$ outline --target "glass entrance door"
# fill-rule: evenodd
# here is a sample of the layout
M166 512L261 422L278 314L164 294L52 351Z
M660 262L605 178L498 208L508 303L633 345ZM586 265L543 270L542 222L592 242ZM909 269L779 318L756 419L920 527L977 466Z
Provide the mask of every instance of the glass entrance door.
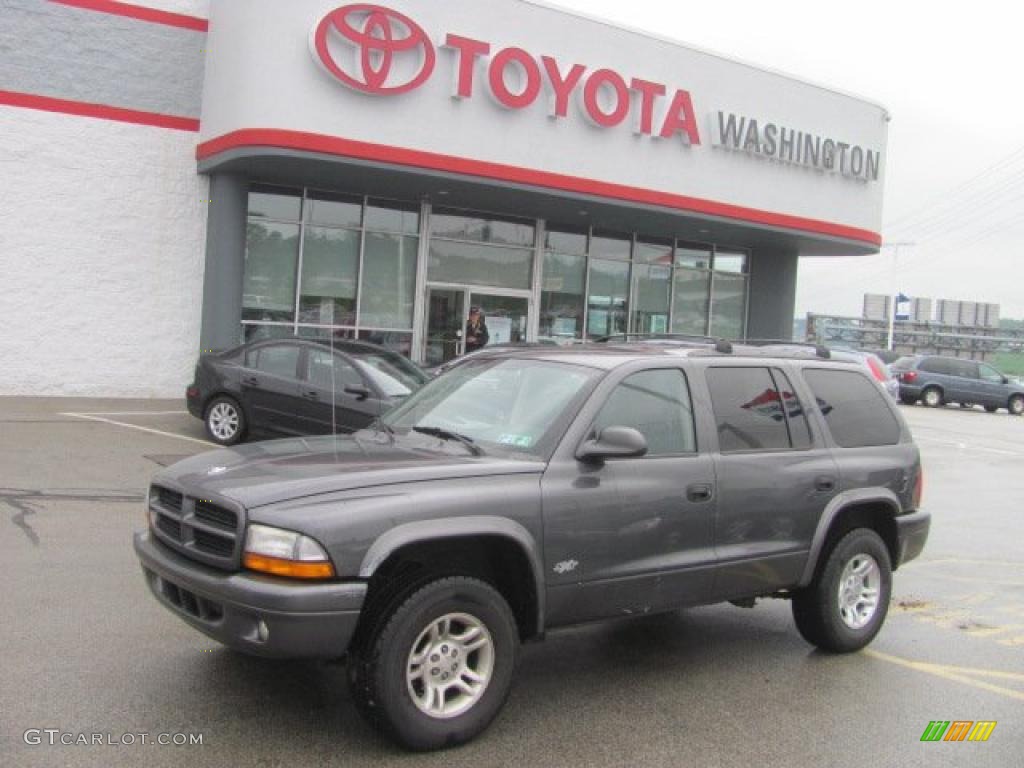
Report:
M481 322L486 327L488 334L487 346L502 344L525 342L527 340L529 308L529 300L524 297L484 294L473 292L470 296L470 308L480 308L482 318Z
M440 365L461 355L464 351L463 334L467 311L465 289L429 288L428 292L424 363L428 368Z
M478 288L429 286L427 293L427 312L423 362L428 367L437 366L477 349L502 344L524 342L528 339L530 301L529 297L482 291ZM471 311L474 307L480 311L479 322L472 325ZM476 342L486 340L483 344Z

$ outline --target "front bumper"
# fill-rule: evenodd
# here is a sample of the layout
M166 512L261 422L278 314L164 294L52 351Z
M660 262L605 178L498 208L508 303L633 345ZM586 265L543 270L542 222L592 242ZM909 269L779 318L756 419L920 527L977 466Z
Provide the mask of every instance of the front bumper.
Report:
M896 517L898 550L898 559L896 565L902 565L918 557L921 553L926 543L930 527L931 516L928 511L919 511Z
M219 642L243 652L260 656L282 658L329 659L344 655L356 628L367 589L366 583L296 583L250 573L228 573L187 559L159 543L147 531L134 534L134 547L149 587L158 601L190 625Z

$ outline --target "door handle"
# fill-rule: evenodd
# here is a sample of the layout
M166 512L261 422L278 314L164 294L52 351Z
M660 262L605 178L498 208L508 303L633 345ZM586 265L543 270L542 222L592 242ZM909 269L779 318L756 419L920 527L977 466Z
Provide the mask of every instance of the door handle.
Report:
M259 382L258 378L254 377L247 377L242 379L242 384L249 386L258 386Z
M302 398L313 401L317 401L320 399L319 395L317 391L308 391L303 393Z
M686 495L688 500L692 502L699 503L710 501L713 495L713 489L711 485L701 484L696 484L688 487Z
M830 492L836 490L836 481L834 477L826 476L820 476L815 479L815 490L823 492Z

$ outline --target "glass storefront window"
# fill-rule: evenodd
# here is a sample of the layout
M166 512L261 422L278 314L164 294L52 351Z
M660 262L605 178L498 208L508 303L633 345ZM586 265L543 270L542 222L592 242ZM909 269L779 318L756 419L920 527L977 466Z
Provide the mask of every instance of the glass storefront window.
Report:
M629 279L630 266L628 262L610 261L591 259L588 304L587 335L591 338L627 333L627 306L630 286Z
M362 201L359 197L337 194L311 191L306 202L306 220L313 224L320 225L357 228L362 225Z
M590 256L596 258L630 260L632 239L628 234L603 232L599 230L594 230L590 244Z
M695 269L709 269L711 264L712 254L712 247L698 244L687 243L679 241L676 248L675 262L677 266Z
M671 293L671 268L667 266L638 264L633 267L634 277L632 319L632 329L634 333L645 334L660 334L669 332L669 309Z
M248 213L250 217L287 221L299 221L302 203L301 192L265 186L254 186L249 193Z
M247 226L246 264L243 286L243 320L271 322L285 322L294 320L296 270L299 247L299 226L295 224L282 224L250 219Z
M743 274L746 272L747 260L747 255L745 252L716 249L713 269L717 272L724 272L734 274Z
M431 237L486 243L533 247L535 240L535 227L533 223L509 219L468 215L462 213L445 211L435 211L431 217Z
M584 301L586 270L586 256L550 253L545 253L541 300L539 333L540 337L551 337L562 340L579 339L583 336Z
M671 266L673 262L673 240L639 239L635 245L634 258L637 263L652 264Z
M585 256L587 252L587 245L588 235L586 229L563 227L555 225L548 228L545 232L545 249L562 254Z
M744 337L746 290L746 277L741 275L732 275L715 273L712 285L712 301L711 334L722 338L737 339Z
M413 338L411 333L404 333L389 331L363 330L358 333L358 339L364 341L382 346L410 358L412 355L412 344Z
M416 274L419 238L368 231L365 236L365 245L361 291L360 325L380 328L409 329L413 328Z
M303 251L299 322L322 325L350 325L355 323L355 315L360 239L359 231L332 229L307 226Z
M386 201L379 201L371 200L368 205L366 211L365 225L368 230L418 235L420 223L419 205Z
M494 246L485 244L432 239L430 245L428 279L433 282L475 285L527 290L531 288L533 250Z
M707 331L707 321L710 281L710 271L676 268L674 279L674 290L672 332L680 334L705 335Z
M269 339L282 339L294 337L294 329L292 324L282 325L260 324L243 324L243 342L246 344Z

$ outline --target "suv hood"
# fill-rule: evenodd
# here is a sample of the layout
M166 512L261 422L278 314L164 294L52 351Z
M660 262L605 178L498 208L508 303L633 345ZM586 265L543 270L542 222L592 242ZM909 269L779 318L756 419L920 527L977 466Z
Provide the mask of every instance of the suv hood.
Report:
M204 453L179 462L157 473L153 480L194 495L208 494L234 500L249 509L297 498L397 483L543 472L545 464L538 460L513 459L501 456L458 455L464 449L456 443L449 443L452 452L426 449L438 441L428 438L391 439L384 434L366 433L351 437L331 436L268 441Z

